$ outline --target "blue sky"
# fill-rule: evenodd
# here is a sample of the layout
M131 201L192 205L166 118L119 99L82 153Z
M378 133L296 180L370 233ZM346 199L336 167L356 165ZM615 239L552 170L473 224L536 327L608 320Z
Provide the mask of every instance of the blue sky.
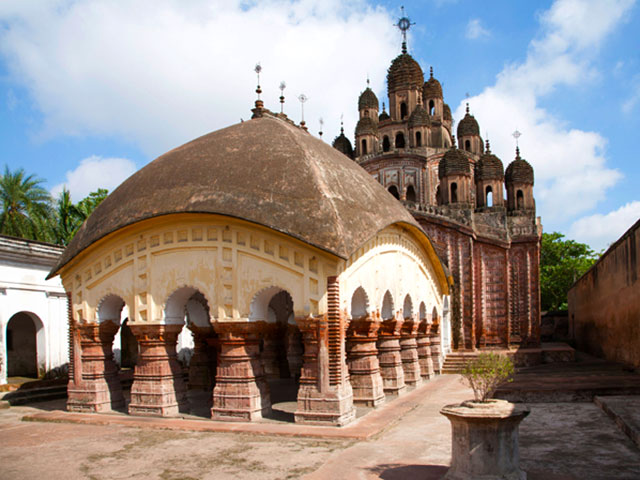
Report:
M66 183L76 201L100 186L112 189L133 172L167 150L207 132L247 119L255 96L254 63L261 61L263 97L268 108L278 109L279 81L287 81L285 110L293 120L300 121L299 93L306 93L305 120L315 134L323 117L325 141L338 134L341 115L351 138L357 117L357 98L369 79L380 100L384 101L386 68L400 50L401 35L393 26L400 14L400 3L326 0L205 1L143 0L117 2L105 0L1 0L0 15L0 165L37 174L56 195ZM640 131L640 13L636 0L564 0L532 2L452 0L404 1L406 12L415 24L409 32L409 50L427 72L432 64L457 121L462 117L466 100L505 166L514 156L513 130L521 131L521 154L535 166L537 207L546 231L559 231L602 250L640 217L640 170L635 139Z

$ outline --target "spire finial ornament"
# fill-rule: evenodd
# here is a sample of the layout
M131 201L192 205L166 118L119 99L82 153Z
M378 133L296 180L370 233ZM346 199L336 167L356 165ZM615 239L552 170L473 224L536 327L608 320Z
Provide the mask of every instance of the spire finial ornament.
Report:
M414 25L416 23L411 23L410 19L405 15L404 6L401 6L401 17L398 21L394 26L398 27L402 33L403 38L402 47L402 53L405 54L407 53L407 32L413 24Z
M320 128L319 135L322 140L323 131L323 127L324 123L322 116L319 120Z
M433 66L430 66L430 77L432 80L433 76Z
M341 114L340 120L341 128L340 130L341 134L344 134L343 121L343 114Z
M523 134L517 130L517 127L516 129L512 134L516 141L516 146L517 150L519 146L519 137Z
M384 101L383 104L383 112L386 112L386 106Z
M258 96L258 100L260 100L260 95L262 92L260 85L260 74L262 70L262 68L260 62L258 62L255 66L254 71L256 72L257 76L257 85L256 92Z
M300 100L301 106L301 119L300 126L305 130L307 130L306 125L306 123L304 119L304 104L308 99L308 97L304 94L300 94L298 97L299 102Z
M370 79L368 74L366 79L367 87L368 88L370 88Z
M487 137L485 144L486 142L486 148L485 146L486 153L491 153L490 147L490 143L488 138Z
M281 92L281 96L279 98L281 105L281 112L279 113L283 114L283 108L285 99L284 95L284 91L286 87L286 83L283 81L280 82L279 88Z
M467 101L466 106L466 114L468 115L470 113L469 104Z

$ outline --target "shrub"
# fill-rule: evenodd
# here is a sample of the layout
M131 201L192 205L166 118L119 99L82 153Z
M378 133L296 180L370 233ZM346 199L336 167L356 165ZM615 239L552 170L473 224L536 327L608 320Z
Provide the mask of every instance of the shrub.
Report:
M508 357L503 355L492 353L481 353L478 357L466 363L462 371L463 380L471 387L474 392L475 400L481 402L487 402L493 395L498 386L505 381L509 382L513 380L514 366L513 361Z

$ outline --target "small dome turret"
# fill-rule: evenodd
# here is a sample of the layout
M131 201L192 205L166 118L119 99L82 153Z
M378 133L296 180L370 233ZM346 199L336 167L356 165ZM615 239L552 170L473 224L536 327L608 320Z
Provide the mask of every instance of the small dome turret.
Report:
M358 102L358 106L359 110L368 109L368 108L378 110L379 106L378 99L374 92L368 86L362 93L359 98Z
M369 117L361 117L357 124L355 131L356 135L366 135L368 134L373 135L377 135L377 131L378 131L376 123Z
M479 126L474 116L469 113L469 106L467 103L466 113L463 119L459 122L457 130L457 134L458 138L475 135L480 136L480 131Z
M534 183L534 174L532 166L525 160L520 157L519 147L516 147L516 158L508 166L505 173L505 181L508 183L517 183L533 185Z
M454 175L470 175L471 173L470 163L466 155L456 147L454 142L454 144L444 155L439 164L438 171L439 180L447 176Z
M344 134L344 129L342 126L340 135L335 138L332 144L333 147L350 158L353 158L353 149L352 145L350 141Z
M452 121L452 115L451 110L449 105L445 103L443 107L443 119L446 121Z
M498 180L502 181L504 178L504 170L502 162L499 158L490 151L489 141L487 141L485 153L480 157L475 167L475 175L476 181L481 180Z
M409 127L427 126L430 125L430 117L428 113L421 104L418 104L412 113L409 119L408 123Z
M424 83L423 88L423 98L438 98L443 99L443 94L442 87L439 81L433 77L433 69L431 66L430 71L430 78Z
M424 81L423 71L415 59L410 55L406 53L402 53L393 60L388 70L387 79L388 91L389 95L399 89L405 89L420 88Z

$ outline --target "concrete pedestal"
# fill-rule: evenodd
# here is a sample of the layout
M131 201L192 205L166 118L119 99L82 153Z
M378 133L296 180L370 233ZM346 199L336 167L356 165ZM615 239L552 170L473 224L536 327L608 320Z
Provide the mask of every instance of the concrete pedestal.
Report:
M269 389L265 378L259 350L259 336L264 332L265 322L214 322L214 328L219 336L220 351L217 370L216 383L213 394L212 418L216 420L235 421L253 421L271 413L271 405Z
M76 331L80 338L81 354L81 381L77 384L71 379L68 386L68 396L67 407L68 411L85 412L103 412L124 406L124 399L118 374L118 367L114 361L112 348L113 340L119 326L111 321L106 321L101 323L81 324L77 325Z
M376 344L380 322L369 316L351 320L347 333L347 361L353 393L353 403L374 407L384 403L385 397L378 359Z
M429 326L425 321L421 321L418 328L417 339L416 338L417 346L418 360L420 368L420 373L423 380L427 380L435 376L433 361L431 355L431 339L429 333Z
M503 400L491 400L486 403L468 401L458 405L447 405L440 412L450 420L452 427L452 464L443 480L526 480L526 473L519 468L518 427L520 423L529 413L528 406L521 404L513 404Z
M355 409L353 405L353 394L350 382L345 382L338 385L330 385L329 378L328 333L328 326L326 320L314 318L295 319L303 336L304 348L303 363L297 400L297 408L295 412L296 423L342 426L355 420Z
M177 357L176 346L177 338L184 325L164 325L160 324L150 325L143 325L129 324L131 330L138 342L139 348L138 362L135 367L133 383L131 389L131 401L129 405L129 414L145 416L175 416L182 412L188 411L188 403L182 369Z
M402 365L404 373L405 384L409 386L416 386L420 384L422 380L418 358L416 337L417 335L418 323L410 319L405 319L401 329L401 334L400 341Z
M383 384L385 394L394 395L400 395L406 391L406 387L401 355L400 338L400 332L402 325L402 320L390 319L382 322L377 343L378 357Z

